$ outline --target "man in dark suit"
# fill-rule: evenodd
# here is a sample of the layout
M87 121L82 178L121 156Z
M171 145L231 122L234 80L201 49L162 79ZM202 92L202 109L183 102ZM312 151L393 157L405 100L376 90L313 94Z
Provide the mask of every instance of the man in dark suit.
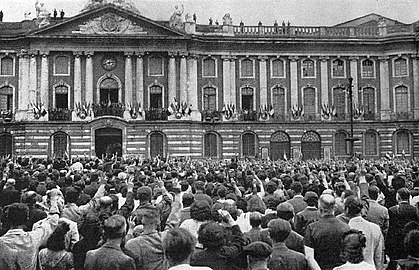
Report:
M2 180L5 181L4 190L3 188L0 192L0 207L4 208L4 206L19 202L20 198L18 197L20 196L19 192L15 188L15 184L16 184L15 180L10 178L10 179L6 180L8 181Z
M302 186L301 182L295 181L297 182L292 183L291 185L291 189L294 193L295 194L293 198L288 200L287 202L288 202L293 206L294 210L294 215L302 211L307 207L307 203L304 201L304 197L302 195L303 186Z

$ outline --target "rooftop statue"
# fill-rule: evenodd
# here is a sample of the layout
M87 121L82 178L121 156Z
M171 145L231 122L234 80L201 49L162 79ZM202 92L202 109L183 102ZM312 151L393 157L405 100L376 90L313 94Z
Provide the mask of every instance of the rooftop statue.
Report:
M139 13L139 11L131 1L132 0L88 0L88 2L86 6L82 9L82 12L88 11L89 10L94 9L103 5L108 4L113 4L122 8L126 9Z
M40 4L39 0L36 0L35 6L36 10L36 16L37 22L39 27L43 27L50 24L50 13L46 8L42 2Z
M183 29L183 24L182 15L184 11L184 6L182 5L180 10L178 6L175 6L175 10L171 17L170 18L170 27L181 29Z
M223 25L231 25L233 24L232 19L229 13L227 13L223 16L222 20L223 18Z

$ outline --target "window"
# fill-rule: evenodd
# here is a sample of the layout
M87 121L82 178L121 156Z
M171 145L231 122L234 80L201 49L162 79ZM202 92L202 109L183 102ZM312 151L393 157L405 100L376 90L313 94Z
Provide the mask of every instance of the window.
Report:
M313 60L311 60L307 59L302 62L302 77L315 77L315 64Z
M244 78L253 78L254 76L254 62L250 59L245 59L241 61L241 77Z
M9 133L4 133L0 134L0 157L7 157L8 155L12 155L12 150L13 142L12 135Z
M308 132L304 133L301 139L301 152L303 160L320 159L321 157L321 139L318 133L314 131L306 131Z
M55 107L58 109L68 109L68 87L64 85L63 86L59 86L55 87Z
M211 58L205 58L203 61L203 77L217 77L216 70L216 60Z
M285 62L280 59L274 59L276 60L272 60L271 65L271 77L276 78L283 78L285 77L284 64Z
M348 135L345 131L341 131L335 134L335 156L344 156L349 154L348 148L348 144L346 140L344 139L346 139Z
M52 152L53 150L52 156L59 157L63 157L67 155L68 149L68 136L66 133L62 132L58 132L52 135L52 145L53 143Z
M366 156L374 156L378 155L378 147L377 133L373 131L370 130L365 133L365 145L364 147Z
M272 90L272 105L274 109L275 113L275 117L279 116L280 117L285 115L286 108L285 99L285 90L284 88L279 86L275 86Z
M396 153L399 154L406 154L410 154L410 139L409 132L406 130L401 130L396 133Z
M150 88L150 108L162 108L162 87L159 85L152 85Z
M363 93L362 97L363 99L364 113L364 119L367 120L374 120L375 118L375 92L374 88L370 87L367 87L363 89Z
M216 89L213 87L205 87L203 93L203 110L212 111L216 111Z
M336 118L339 120L345 120L346 114L346 98L345 89L344 89L340 87L337 87L333 89L333 99L334 105L336 109Z
M113 103L118 103L119 101L119 90L118 83L115 79L111 78L106 78L101 82L100 87L100 103L104 104Z
M55 59L54 74L57 75L69 75L70 73L70 63L69 65L70 58L67 56L56 56Z
M407 60L403 58L399 58L394 61L394 76L398 77L403 76L407 76Z
M362 61L362 77L365 78L373 78L375 77L374 66L374 62L371 60L367 59L367 60Z
M204 137L204 156L206 157L217 158L218 156L218 150L217 135L214 133L206 133Z
M161 57L153 56L152 56L148 58L149 77L150 76L163 76L163 60Z
M256 144L255 135L251 133L244 133L242 137L242 154L244 157L248 157L249 156L254 157L256 153L255 150Z
M333 77L337 77L341 78L346 76L345 75L344 61L340 59L337 59L332 62L332 75Z
M408 101L408 90L406 86L399 86L395 88L395 109L396 113L407 113L408 111L409 106Z
M251 111L253 110L253 88L249 87L246 87L242 88L242 110L246 110Z
M12 87L7 86L3 86L5 87L0 88L0 111L12 111L13 109L13 91Z
M12 57L6 56L2 58L1 59L1 75L9 76L13 76L14 74L14 61Z
M287 159L291 157L290 155L291 153L291 148L290 139L288 134L282 131L277 131L271 136L270 141L270 158L275 161L281 159Z
M315 89L311 87L307 87L303 89L303 105L304 115L308 117L314 117L316 112L316 106Z
M164 137L162 133L158 132L153 132L150 136L150 157L153 158L157 156L163 157L164 153Z

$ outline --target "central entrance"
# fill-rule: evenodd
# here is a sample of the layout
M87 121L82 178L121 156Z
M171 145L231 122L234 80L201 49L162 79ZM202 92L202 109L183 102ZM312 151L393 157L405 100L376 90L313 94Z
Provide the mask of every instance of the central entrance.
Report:
M95 130L95 148L96 156L100 158L107 156L110 157L113 155L122 156L122 130L115 128L104 128Z

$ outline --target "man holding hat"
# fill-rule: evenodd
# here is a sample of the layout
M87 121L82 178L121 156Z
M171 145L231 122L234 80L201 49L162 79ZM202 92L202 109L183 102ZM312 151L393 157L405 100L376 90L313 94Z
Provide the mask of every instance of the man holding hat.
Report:
M269 245L265 243L260 241L256 241L248 245L243 248L244 254L246 254L248 259L249 269L254 270L267 270L272 268L268 268L268 262L270 258L271 252L272 254L272 249Z

